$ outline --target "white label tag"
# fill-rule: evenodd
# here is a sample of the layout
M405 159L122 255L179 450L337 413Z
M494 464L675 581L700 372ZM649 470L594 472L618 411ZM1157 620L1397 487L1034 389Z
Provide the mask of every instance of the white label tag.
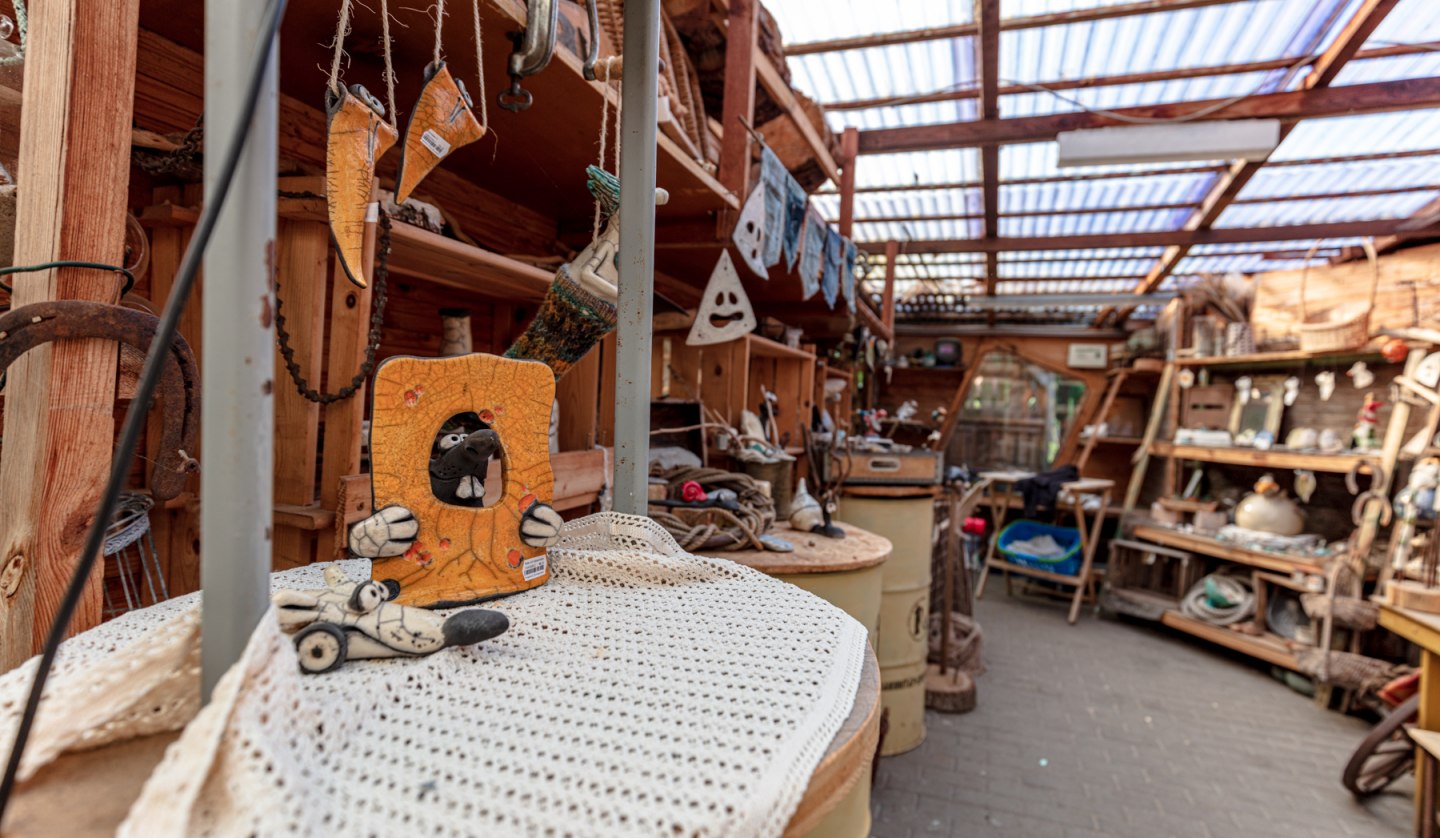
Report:
M443 157L447 155L450 150L450 144L432 129L428 129L422 133L420 140L422 144L437 157Z
M524 580L528 582L545 574L547 569L547 558L545 554L537 557L526 559L522 566L522 575Z
M379 206L378 202L370 202L367 207L365 219L365 223L378 223L379 211Z

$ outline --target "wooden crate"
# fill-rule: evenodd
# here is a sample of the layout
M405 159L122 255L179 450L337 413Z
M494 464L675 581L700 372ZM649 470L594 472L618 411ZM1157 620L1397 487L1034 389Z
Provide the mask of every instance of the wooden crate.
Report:
M845 482L849 485L934 485L942 482L944 463L940 453L931 451L914 451L900 454L875 454L857 453L852 455L850 473Z

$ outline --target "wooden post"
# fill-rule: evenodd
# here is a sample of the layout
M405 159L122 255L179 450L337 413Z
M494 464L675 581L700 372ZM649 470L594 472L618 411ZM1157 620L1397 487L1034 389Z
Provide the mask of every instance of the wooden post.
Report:
M736 195L742 204L746 197L750 167L750 134L741 123L752 125L756 76L755 58L758 30L756 19L758 4L755 0L731 0L728 17L724 90L722 110L722 143L718 177L722 185ZM728 227L721 232L728 237Z
M326 223L310 221L282 221L277 236L279 298L294 357L313 389L320 384L319 370L324 346L325 308L330 237ZM320 405L305 398L294 383L277 348L274 358L275 370L274 503L310 506L316 502L315 471L318 449ZM273 554L274 567L295 567L313 562L315 532L275 522Z
M330 390L334 391L349 383L364 361L372 311L378 223L367 222L362 267L370 281L365 289L358 288L347 279L337 262L333 270L330 308L331 318L326 380ZM340 504L342 479L360 472L362 428L368 387L362 388L347 400L324 405L323 412L325 428L319 493L322 509L337 510ZM336 553L345 549L345 544L334 544Z
M856 181L856 164L859 140L858 131L854 126L845 128L841 140L841 158L839 162L841 167L840 198L838 232L843 237L853 239L854 200Z
M896 304L895 297L896 262L899 254L899 243L895 240L888 240L886 244L886 264L884 285L882 295L882 322L893 338L895 325Z
M64 259L121 263L123 251L139 0L87 3L76 0L51 0L31 6L18 169L26 185L19 191L14 259L17 266ZM71 575L108 474L114 442L114 408L117 349L113 341L63 341L35 349L10 368L3 431L5 450L0 463L0 575L4 598L0 608L0 670L8 670L33 654L48 628ZM115 273L68 268L15 277L14 307L49 299L77 299L117 302L121 284ZM97 563L71 626L72 633L100 622L103 563Z

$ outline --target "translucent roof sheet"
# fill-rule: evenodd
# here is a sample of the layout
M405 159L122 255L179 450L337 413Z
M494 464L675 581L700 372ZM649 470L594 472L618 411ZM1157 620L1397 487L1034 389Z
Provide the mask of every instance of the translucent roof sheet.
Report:
M1002 29L999 50L1002 119L1226 98L1298 89L1312 59L1331 45L1364 4L1362 0L1224 0L1205 7ZM1440 196L1440 109L1300 121L1212 225L1218 229L1408 218ZM1053 141L1000 145L998 212L1001 238L1107 235L1183 229L1231 163L1224 159L1060 169ZM792 56L788 60L796 86L824 105L890 97L901 101L875 106L829 108L826 119L836 131L973 121L978 115L975 39L963 36ZM857 166L858 188L855 207L857 241L967 239L984 236L984 204L978 148L861 156ZM769 6L788 45L972 23L974 0L772 0ZM1128 293L1154 266L1164 247L1000 252L997 293ZM1353 58L1331 86L1440 77L1440 0L1400 0L1362 47L1402 49L1414 54ZM1313 241L1194 245L1160 289L1181 288L1201 274L1230 271L1253 272L1301 267ZM912 295L932 294L939 285L984 290L985 258L982 254L907 255L895 273ZM1128 5L1134 0L1002 0L1003 20ZM816 195L815 204L828 219L839 217L838 193ZM1324 261L1359 240L1327 240L1313 258ZM867 288L875 289L883 276L883 253L874 253ZM945 102L903 101L935 93L955 94ZM1135 316L1153 316L1156 306L1144 306Z

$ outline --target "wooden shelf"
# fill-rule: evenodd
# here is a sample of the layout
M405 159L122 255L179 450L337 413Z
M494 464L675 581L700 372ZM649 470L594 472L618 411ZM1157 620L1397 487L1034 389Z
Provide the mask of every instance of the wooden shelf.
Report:
M1103 436L1095 439L1096 444L1101 445L1114 445L1137 446L1142 445L1144 441L1141 437L1118 436ZM1088 442L1088 439L1082 439L1081 444Z
M1156 441L1152 446L1152 453L1158 456L1197 461L1260 468L1291 469L1308 469L1314 471L1348 474L1358 463L1378 460L1378 452L1371 454L1337 454L1309 453L1279 449L1264 450L1242 447L1211 447L1191 445L1179 445L1166 441Z
M746 336L752 356L779 358L785 358L804 361L815 362L816 358L814 353L797 348L793 348L759 335L751 333Z
M1189 617L1178 611L1171 610L1164 613L1160 620L1164 625L1275 665L1295 671L1300 671L1298 660L1284 640L1275 635L1267 634L1256 636L1246 634L1224 627L1212 625Z
M1338 363L1343 360L1367 360L1380 357L1378 350L1362 347L1335 352L1311 352L1300 350L1248 354L1244 355L1176 358L1175 364L1180 367L1235 367L1277 365L1295 365L1310 362Z
M452 287L512 300L539 301L543 298L553 279L553 272L411 225L397 222L392 225L389 269L393 273L431 281Z
M1325 572L1318 560L1294 557L1252 550L1206 536L1178 531L1162 526L1142 524L1136 527L1133 534L1136 539L1143 539L1154 543L1266 570L1289 574L1296 572L1319 574Z

